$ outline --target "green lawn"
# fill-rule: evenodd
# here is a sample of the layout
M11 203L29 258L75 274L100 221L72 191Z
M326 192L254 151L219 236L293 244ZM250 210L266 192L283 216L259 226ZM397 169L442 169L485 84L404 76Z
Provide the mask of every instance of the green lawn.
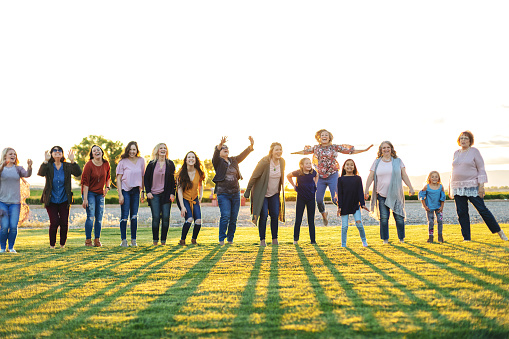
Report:
M200 234L198 246L151 246L151 228L140 227L137 248L121 248L118 228L103 229L103 248L84 248L84 230L70 230L67 249L49 250L47 229L19 229L16 248L20 254L0 254L0 337L220 337L238 338L253 337L448 337L452 338L509 337L509 244L490 234L485 225L473 225L473 243L461 242L459 225L444 225L446 244L427 244L426 226L407 226L407 243L380 244L377 227L365 227L370 248L362 248L356 227L349 229L349 248L339 248L340 227L317 227L317 245L308 244L307 228L302 229L301 244L296 246L291 243L293 228L280 227L281 245L259 248L256 228L238 228L234 245L217 246L217 228L204 228ZM168 243L176 244L180 235L180 228L171 228ZM396 230L391 225L391 238L396 238Z

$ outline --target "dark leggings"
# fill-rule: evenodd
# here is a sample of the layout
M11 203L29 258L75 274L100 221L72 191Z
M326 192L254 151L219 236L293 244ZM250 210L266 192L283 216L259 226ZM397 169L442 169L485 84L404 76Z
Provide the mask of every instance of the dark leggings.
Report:
M60 227L60 245L63 246L66 244L68 229L69 214L70 206L67 201L60 204L50 203L46 208L50 221L49 233L50 245L55 247L58 228Z
M315 226L314 222L315 210L315 200L305 200L297 196L296 207L296 214L294 230L294 241L298 241L300 233L300 228L302 221L304 211L307 207L307 212L309 231L311 243L315 243Z

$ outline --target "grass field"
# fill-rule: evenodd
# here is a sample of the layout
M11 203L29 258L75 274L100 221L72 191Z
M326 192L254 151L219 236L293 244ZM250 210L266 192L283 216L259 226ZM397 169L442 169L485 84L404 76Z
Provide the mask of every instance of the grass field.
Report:
M377 227L365 227L370 248L362 248L356 227L349 228L349 248L339 248L340 229L336 227L318 227L317 232L318 245L308 244L307 228L302 229L300 245L291 244L293 228L280 228L281 245L259 248L256 228L238 228L234 245L217 246L217 228L203 228L197 246L151 246L151 228L140 228L137 248L120 248L118 228L103 229L103 248L84 248L84 230L71 229L66 249L49 250L47 229L20 229L16 246L19 253L0 255L0 337L225 337L234 338L257 337L448 337L452 338L509 337L509 244L490 234L485 225L473 225L473 242L461 242L458 225L444 225L445 244L426 244L426 226L407 226L407 244L381 245ZM180 228L171 228L168 243L176 244L180 235ZM395 238L396 231L391 225L391 238Z

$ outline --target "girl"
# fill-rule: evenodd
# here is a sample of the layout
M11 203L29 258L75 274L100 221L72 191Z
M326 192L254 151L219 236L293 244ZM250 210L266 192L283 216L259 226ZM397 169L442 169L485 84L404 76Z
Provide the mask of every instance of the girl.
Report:
M89 155L89 160L84 167L81 181L82 189L83 206L86 210L87 216L85 223L85 229L86 237L85 246L89 246L102 247L100 239L104 209L104 198L110 189L110 164L105 158L105 154L102 148L97 145L92 145ZM91 235L94 227L94 243L92 244Z
M177 173L178 201L181 212L181 216L185 218L185 222L182 229L181 239L179 245L183 246L188 232L194 219L194 225L192 238L191 240L192 244L197 244L197 237L201 228L201 210L200 205L203 195L203 183L205 179L205 174L203 170L202 165L197 155L193 151L186 153L185 162Z
M175 167L173 161L168 159L168 149L166 143L159 143L154 147L151 160L147 166L144 178L144 182L148 203L151 209L152 221L153 245L157 246L159 242L159 229L161 223L161 245L166 245L167 234L169 227L171 207L171 203L175 200ZM142 190L142 194L146 193Z
M140 200L140 194L144 189L145 160L140 155L137 142L131 140L126 147L116 168L117 186L121 211L120 229L121 237L121 247L128 247L127 238L127 222L130 213L131 216L130 226L131 234L131 246L137 246L136 238L137 232L137 217ZM141 199L143 202L143 195Z
M362 179L358 175L358 171L354 162L352 159L347 159L343 165L341 176L338 179L337 187L338 195L338 206L337 217L341 216L342 222L342 247L346 247L349 214L353 214L354 219L357 227L364 247L368 246L362 221L361 214L361 208L370 211L365 205L365 201L363 191Z
M74 161L75 157L75 152L71 149L68 153L69 164L64 156L63 149L59 146L53 146L50 151L45 151L45 161L41 164L38 175L46 178L45 186L41 198L41 202L45 205L50 221L49 234L50 248L54 250L56 243L57 231L60 226L60 248L64 248L67 240L68 228L70 205L73 199L73 194L71 188L71 174L75 177L80 177L82 173L80 166Z
M315 237L315 227L314 223L315 207L315 193L317 189L318 173L313 169L311 160L307 158L304 158L299 161L299 170L292 172L287 175L288 180L294 188L297 193L296 210L296 216L294 230L294 244L298 243L300 232L300 228L304 211L307 207L308 224L311 244L316 244ZM297 178L297 184L295 185L293 181L293 177Z
M17 228L20 217L21 204L20 181L25 177L30 177L32 172L32 159L27 160L28 167L26 171L22 166L18 166L19 162L16 152L13 148L8 147L3 150L1 155L0 164L0 222L1 226L0 235L0 252L6 252L7 240L9 247L9 253L17 253L14 248L14 244L17 236Z
M427 185L419 193L419 198L421 201L423 208L426 209L429 228L429 236L428 243L433 243L434 229L434 214L437 218L438 234L438 242L443 243L443 237L442 233L443 225L443 213L442 215L445 199L446 199L444 189L441 183L440 176L437 171L431 171L427 179Z

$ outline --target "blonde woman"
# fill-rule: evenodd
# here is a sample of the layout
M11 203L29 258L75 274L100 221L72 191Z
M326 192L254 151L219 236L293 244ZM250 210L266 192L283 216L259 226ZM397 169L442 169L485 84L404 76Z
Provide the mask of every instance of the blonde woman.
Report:
M175 199L175 167L174 162L168 159L168 149L166 143L159 143L154 148L152 154L152 159L148 164L145 172L144 181L145 187L148 203L151 209L152 217L152 222L153 244L158 246L159 240L159 226L161 223L161 238L160 236L161 245L166 245L167 235L169 227L171 204Z
M17 234L17 228L19 220L21 204L20 184L20 180L25 177L30 177L32 173L32 160L28 159L27 163L28 167L26 171L22 166L18 166L19 162L16 151L12 148L8 147L2 151L0 163L0 215L1 219L0 242L0 252L6 252L7 240L9 245L8 249L10 253L17 253L14 247Z

